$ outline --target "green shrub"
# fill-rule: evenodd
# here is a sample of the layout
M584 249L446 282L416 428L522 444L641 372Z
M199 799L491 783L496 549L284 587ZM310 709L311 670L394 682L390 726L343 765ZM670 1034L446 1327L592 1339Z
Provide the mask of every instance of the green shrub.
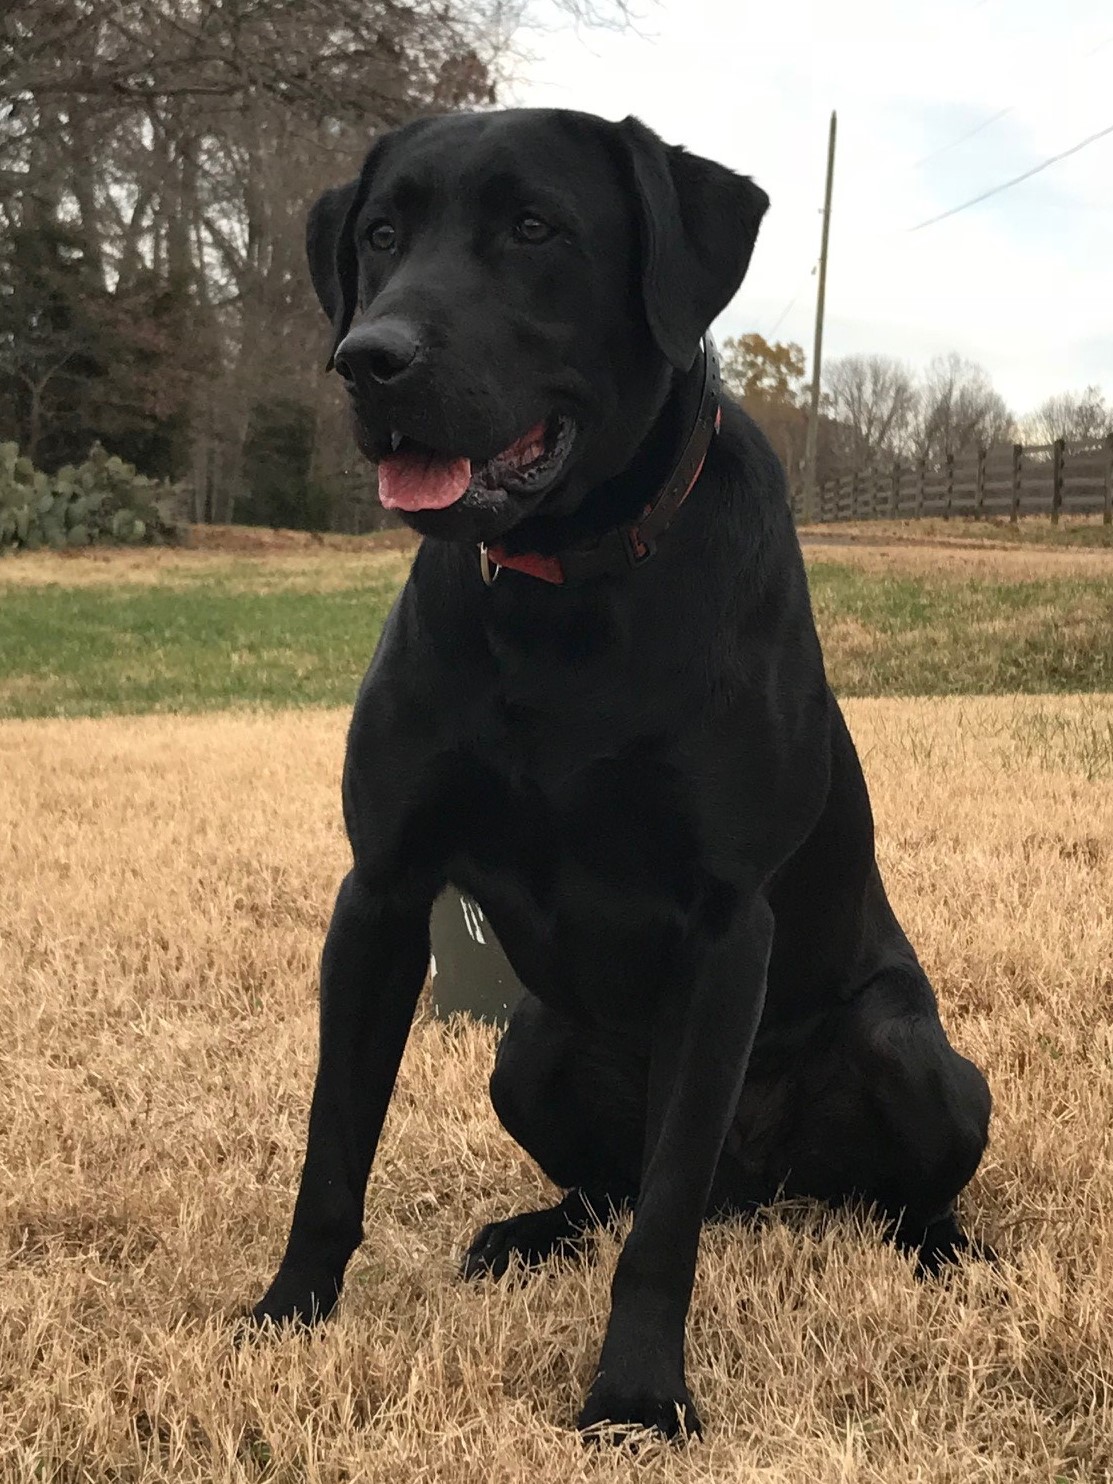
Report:
M174 486L147 478L117 456L109 455L98 442L79 466L65 465L52 476L35 469L13 442L0 444L0 550L77 547L97 543L131 544L174 541L177 529L163 518L157 501L176 494Z

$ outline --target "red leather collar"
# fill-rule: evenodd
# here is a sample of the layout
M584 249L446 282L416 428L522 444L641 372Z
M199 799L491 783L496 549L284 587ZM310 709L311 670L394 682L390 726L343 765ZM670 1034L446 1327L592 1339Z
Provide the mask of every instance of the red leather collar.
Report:
M504 567L555 585L573 584L601 575L622 573L642 564L655 552L657 539L666 530L701 475L710 446L721 421L720 391L721 377L719 354L709 332L703 338L703 381L698 411L692 428L669 477L634 521L611 529L590 546L572 547L552 556L534 552L508 553L502 546L479 545L480 570L485 583L490 586Z

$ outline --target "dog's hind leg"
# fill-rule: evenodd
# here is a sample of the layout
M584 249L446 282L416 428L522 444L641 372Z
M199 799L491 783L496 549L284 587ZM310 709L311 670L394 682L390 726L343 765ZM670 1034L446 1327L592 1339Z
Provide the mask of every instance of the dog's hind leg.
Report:
M534 1266L554 1255L570 1255L582 1248L590 1231L636 1198L645 1125L647 1066L625 1037L619 1039L576 1025L528 995L519 1005L500 1043L491 1082L491 1100L504 1127L566 1194L556 1206L487 1224L474 1236L461 1268L466 1277L503 1274L515 1255L525 1266Z
M988 1087L979 1069L950 1046L940 1021L931 987L917 964L892 965L876 974L831 1020L783 1076L779 1121L755 1137L753 1110L762 1091L760 1082L743 1092L733 1142L728 1139L724 1189L760 1160L769 1186L779 1186L786 1195L818 1198L833 1205L856 1200L871 1203L886 1219L888 1239L915 1256L919 1273L932 1273L965 1255L993 1256L964 1234L955 1215L954 1200L974 1174L986 1146L991 1103Z
M942 1027L931 988L923 974L899 970L883 975L862 993L855 1018L862 1079L876 1127L874 1189L866 1191L892 1218L887 1236L902 1249L914 1255L920 1276L933 1274L966 1256L994 1259L993 1251L964 1234L954 1210L955 1199L974 1174L987 1145L991 1108L990 1090L981 1071L951 1046Z
M891 1215L890 1240L914 1255L920 1275L936 1273L945 1265L967 1255L992 1257L992 1252L965 1236L957 1220L953 1202L977 1170L988 1140L991 1100L986 1080L978 1068L950 1045L939 1019L933 995L925 977L898 972L882 978L864 991L855 1017L866 1106L872 1114L876 1166L872 1173L874 1188L864 1191Z

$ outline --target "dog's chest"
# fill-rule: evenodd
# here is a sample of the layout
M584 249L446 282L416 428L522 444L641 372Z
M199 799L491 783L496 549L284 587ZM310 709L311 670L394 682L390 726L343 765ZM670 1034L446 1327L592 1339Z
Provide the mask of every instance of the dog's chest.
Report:
M552 1003L589 1002L598 1010L619 1013L644 1001L669 965L701 893L700 830L674 762L660 743L643 739L604 757L570 750L568 736L545 739L514 718L484 743L457 753L440 798L449 880L477 898L521 979L535 993Z

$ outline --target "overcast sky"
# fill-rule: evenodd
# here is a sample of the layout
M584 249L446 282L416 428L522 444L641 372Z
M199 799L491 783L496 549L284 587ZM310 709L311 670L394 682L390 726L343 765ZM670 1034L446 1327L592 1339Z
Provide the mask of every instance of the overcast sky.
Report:
M941 0L929 5L876 0L643 0L636 34L559 27L522 38L530 50L513 93L519 104L580 108L617 119L634 112L664 137L754 176L773 198L747 280L716 328L721 335L755 331L804 344L810 361L828 118L838 108L839 136L829 269L825 356L880 351L919 365L953 348L985 365L1013 410L1022 415L1049 394L1097 382L1113 398L1113 134L999 196L916 233L909 229L1113 124L1113 8L1107 0Z

